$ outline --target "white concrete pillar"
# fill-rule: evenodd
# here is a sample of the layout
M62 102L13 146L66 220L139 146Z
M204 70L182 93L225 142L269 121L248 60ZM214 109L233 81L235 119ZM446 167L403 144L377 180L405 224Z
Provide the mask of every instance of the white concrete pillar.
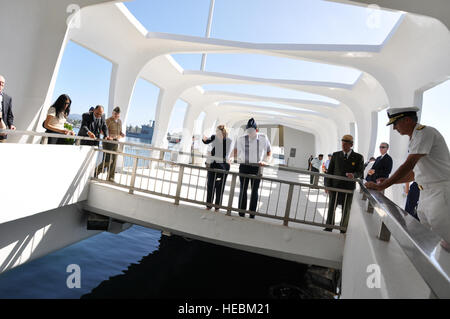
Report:
M202 125L202 132L207 135L212 134L213 134L214 130L214 126L216 123L217 119L217 115L215 112L215 110L212 110L208 108L203 110L206 114L205 118Z
M371 114L371 132L369 146L367 157L365 157L365 161L367 161L370 157L374 156L374 152L375 150L378 132L378 112L374 110Z
M167 133L171 115L175 104L179 97L182 91L168 88L164 89L161 89L158 101L155 118L155 125L152 143L153 147L167 148L168 144L167 137Z
M107 117L111 116L114 107L119 106L121 110L122 128L123 132L125 132L130 105L136 83L139 77L139 75L144 65L144 61L137 61L133 57L129 57L129 61L136 61L135 63L131 63L123 62L119 64L113 64L111 75L109 98L108 104Z

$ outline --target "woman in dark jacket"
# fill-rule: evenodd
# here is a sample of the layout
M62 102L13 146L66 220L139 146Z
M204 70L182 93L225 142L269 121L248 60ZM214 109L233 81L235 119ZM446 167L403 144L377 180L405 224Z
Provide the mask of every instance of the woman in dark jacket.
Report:
M210 156L207 161L207 163L211 169L218 169L228 171L230 170L230 156L232 149L231 144L231 140L228 136L228 132L224 125L219 125L216 130L216 134L207 139L206 135L202 140L204 144L208 144L212 143L212 148ZM220 210L217 206L221 205L225 185L228 174L208 171L207 180L207 210L211 210L213 199L215 193L215 211Z

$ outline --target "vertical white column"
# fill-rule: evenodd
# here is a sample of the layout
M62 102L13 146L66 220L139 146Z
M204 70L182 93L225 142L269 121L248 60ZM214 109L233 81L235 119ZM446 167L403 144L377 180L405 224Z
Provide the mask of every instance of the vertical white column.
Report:
M182 91L181 89L165 88L166 89L161 89L158 101L155 118L155 127L152 142L153 147L167 148L168 144L167 137L167 133L170 120L174 106L180 95Z

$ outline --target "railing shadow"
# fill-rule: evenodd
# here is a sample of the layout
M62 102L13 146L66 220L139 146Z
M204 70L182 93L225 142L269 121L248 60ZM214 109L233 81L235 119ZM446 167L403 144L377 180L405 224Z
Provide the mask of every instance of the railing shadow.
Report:
M92 163L94 157L96 153L92 148L87 155L79 169L76 174L71 184L68 188L59 205L61 207L70 204L71 199L74 197L76 190L80 187L81 181L82 183L84 177L88 174L87 170ZM80 192L80 194L84 192L84 188ZM88 187L87 183L84 187ZM89 176L86 178L89 179Z

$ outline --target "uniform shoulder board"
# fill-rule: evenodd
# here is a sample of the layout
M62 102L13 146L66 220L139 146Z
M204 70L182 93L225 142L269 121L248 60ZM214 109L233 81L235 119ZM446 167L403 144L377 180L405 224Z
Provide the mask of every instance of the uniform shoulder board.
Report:
M420 125L415 129L420 130L421 130L427 126L423 125Z

